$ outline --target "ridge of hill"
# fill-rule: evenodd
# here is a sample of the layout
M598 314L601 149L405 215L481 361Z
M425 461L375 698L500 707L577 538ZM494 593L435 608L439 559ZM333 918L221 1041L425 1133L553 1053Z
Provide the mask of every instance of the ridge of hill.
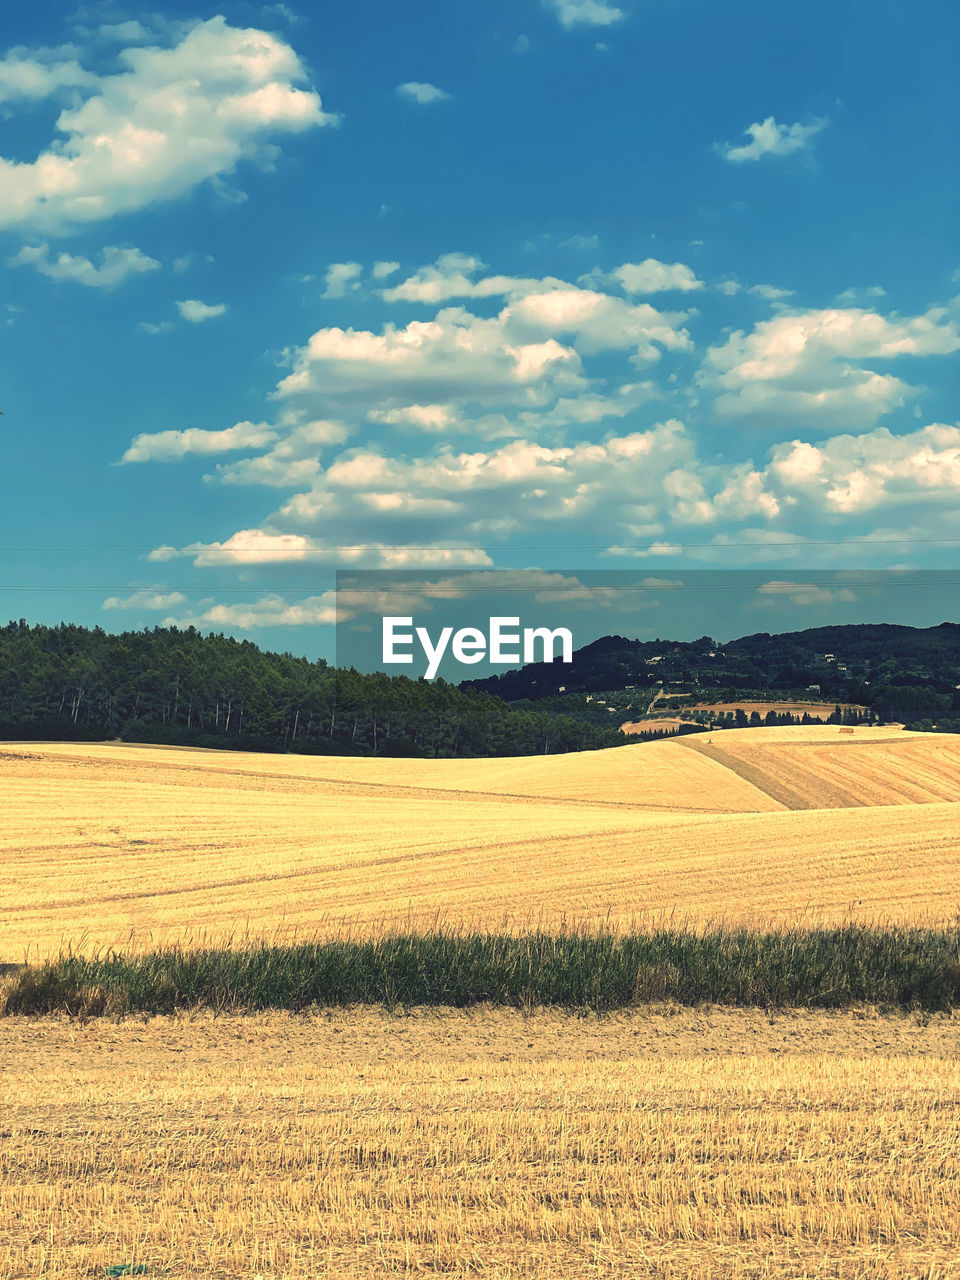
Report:
M811 726L724 732L581 754L493 759L393 759L264 754L108 743L0 743L0 909L1 961L50 954L85 935L89 946L145 945L292 930L300 937L336 937L348 924L360 936L443 921L509 933L574 925L622 927L672 917L690 927L725 921L768 927L800 920L922 923L955 919L960 878L960 739L880 727Z
M721 644L707 635L694 641L640 640L617 635L601 637L574 652L572 665L534 664L483 679L462 682L461 687L492 693L513 704L549 706L551 711L584 712L583 697L616 690L634 690L640 703L651 695L683 697L711 695L714 702L733 701L747 694L788 694L798 698L868 708L872 719L898 721L928 729L937 721L940 728L960 730L960 623L945 622L927 629L894 624L835 625L779 634L760 632ZM585 718L601 720L593 710Z

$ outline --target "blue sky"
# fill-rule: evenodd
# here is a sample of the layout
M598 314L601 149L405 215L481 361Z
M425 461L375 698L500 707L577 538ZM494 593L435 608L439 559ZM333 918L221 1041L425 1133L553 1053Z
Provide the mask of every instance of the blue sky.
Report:
M179 621L314 655L332 655L332 573L338 568L732 569L806 570L952 567L960 547L958 124L953 91L960 15L946 0L901 4L773 6L741 0L514 0L481 4L356 2L347 6L228 4L216 16L181 2L156 10L43 2L6 15L0 57L0 535L4 615L123 628ZM825 592L767 593L764 630L851 620L857 602ZM889 620L911 619L907 591Z

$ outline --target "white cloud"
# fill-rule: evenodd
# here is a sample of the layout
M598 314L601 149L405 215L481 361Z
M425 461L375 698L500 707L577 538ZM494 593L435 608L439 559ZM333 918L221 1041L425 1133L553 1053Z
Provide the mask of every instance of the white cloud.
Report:
M609 273L607 280L618 283L628 294L647 294L665 291L676 291L687 292L703 288L703 282L698 279L690 267L682 263L665 263L653 258L648 258L639 263L625 263Z
M28 50L20 48L9 51L0 62L0 103L39 101L54 95L65 89L81 89L95 85L98 81L93 74L85 70L75 58L69 57L64 59L31 57Z
M784 289L768 284L762 283L750 287L747 291L750 295L757 296L767 301L774 302L780 301L789 297L794 296L795 290Z
M326 404L332 397L364 400L371 407L392 407L391 403L446 403L452 400L492 399L536 403L551 389L581 385L580 361L575 351L550 338L525 341L508 333L505 318L480 319L456 307L440 311L432 321L412 322L402 329L388 326L379 334L362 330L327 328L316 331L305 346L292 353L293 371L279 383L276 394L284 399L318 398Z
M169 609L186 601L186 596L179 591L165 592L157 587L138 590L126 598L113 596L106 599L101 606L104 610L133 609L156 611Z
M173 323L168 321L156 322L140 321L137 326L139 331L153 335L156 335L172 331L174 327Z
M483 549L467 546L399 546L373 541L364 544L336 545L329 540L259 529L239 530L225 540L207 544L195 543L180 549L164 545L149 553L148 560L162 563L178 557L193 557L195 566L258 565L308 561L313 564L345 564L375 568L432 567L481 567L493 563Z
M662 348L672 350L688 350L692 345L687 331L680 326L687 317L685 313L659 312L647 303L633 304L599 291L561 285L547 288L540 292L527 292L515 298L501 314L503 321L516 332L573 335L575 349L580 353L588 354L606 350L633 350L632 360L639 365L655 362L660 358Z
M428 405L412 404L386 410L372 410L369 416L373 421L378 421L390 425L408 425L429 433L442 432L458 421L458 414L451 404L432 404Z
M397 86L398 95L421 105L425 105L436 102L450 99L451 95L431 83L410 81Z
M933 424L904 435L894 435L885 427L860 435L838 435L817 445L798 440L775 446L767 473L786 492L803 501L807 508L832 515L852 516L883 508L940 503L952 508L960 503L960 427L941 424Z
M860 305L886 297L886 290L881 286L870 286L868 287L851 287L837 295L836 301L845 305Z
M824 119L815 119L809 124L778 125L771 115L761 122L749 125L744 131L752 140L748 143L737 146L729 143L716 144L716 148L729 162L738 163L758 160L766 156L785 156L810 148L814 137L824 129L828 122Z
M359 289L360 285L359 279L363 269L360 263L352 262L332 263L325 272L323 297L327 299L340 299Z
M601 0L542 0L544 7L555 13L563 26L568 28L578 26L609 26L621 20L624 16L623 11Z
M311 596L295 602L289 602L279 595L271 594L249 603L212 605L196 618L186 619L178 623L176 619L165 620L168 625L204 625L233 627L242 630L279 626L318 626L335 625L338 619L337 612L336 591L328 590L317 596Z
M702 386L719 392L713 410L723 418L763 417L769 420L803 417L826 428L872 426L880 416L904 404L915 390L900 378L863 368L852 361L947 354L960 350L960 333L942 308L911 318L886 318L867 310L830 308L782 314L758 324L750 334L737 330L721 345L708 350L699 379Z
M659 516L669 511L684 522L701 521L710 516L691 507L683 476L693 473L697 465L692 438L681 423L670 420L646 431L608 437L598 444L583 442L554 448L520 438L492 450L454 450L443 444L429 457L401 458L367 447L343 452L308 491L291 497L271 518L272 524L310 534L330 529L331 522L346 519L356 523L364 509L380 517L380 530L401 529L414 515L433 522L439 531L432 541L456 532L457 536L509 532L522 522L524 529L580 517L607 527L633 523L638 503L649 503Z
M95 265L89 258L61 252L51 261L49 246L44 243L34 246L23 246L17 254L7 260L7 266L14 267L28 265L34 267L41 275L58 282L73 282L90 287L109 288L117 286L129 277L158 269L161 264L136 248L105 247L101 252L99 265Z
M135 437L121 459L121 463L168 461L178 461L188 455L213 455L234 450L261 448L277 439L278 430L264 423L241 422L230 428L219 430L190 429L184 430L170 430L154 433L141 433Z
M384 280L400 269L400 263L395 261L378 261L373 264L372 273L373 277L378 280Z
M56 138L33 163L0 158L0 227L25 227L57 233L182 196L201 183L234 172L242 161L257 157L271 136L336 123L336 117L324 113L317 93L298 87L306 73L291 47L269 32L231 27L221 16L193 26L174 47L126 47L118 55L122 71L87 81L66 64L44 76L8 67L8 80L22 96L28 83L49 93L52 80L83 80L76 88L85 100L59 114Z
M191 323L201 323L209 319L221 316L226 312L227 308L226 304L206 304L198 299L176 301L176 306L181 317Z
M423 267L401 283L383 291L382 297L388 302L418 302L434 304L457 297L479 298L500 296L538 283L507 276L494 276L477 281L472 278L484 268L484 263L474 255L453 252L442 255L435 264Z
M321 472L320 457L324 449L344 443L348 436L348 430L340 423L322 420L315 420L294 425L264 454L217 466L217 478L227 484L256 484L280 487L298 486L311 483ZM274 438L281 433L274 431Z

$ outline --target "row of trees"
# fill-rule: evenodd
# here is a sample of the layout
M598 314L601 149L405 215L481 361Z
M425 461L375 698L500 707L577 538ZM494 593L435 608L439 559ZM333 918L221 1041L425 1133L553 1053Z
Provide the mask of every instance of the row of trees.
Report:
M117 634L65 624L55 627L31 626L21 620L0 629L0 737L102 738L324 753L453 756L510 755L565 752L625 743L618 730L603 729L566 717L535 711L514 711L498 698L485 693L462 691L447 683L338 670L321 661L262 651L252 642L169 627Z

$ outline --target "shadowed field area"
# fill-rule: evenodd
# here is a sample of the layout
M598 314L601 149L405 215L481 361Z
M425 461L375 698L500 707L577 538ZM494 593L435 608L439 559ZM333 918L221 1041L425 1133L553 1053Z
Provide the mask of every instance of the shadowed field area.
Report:
M347 922L355 932L422 926L438 918L484 929L556 928L563 924L649 925L667 918L697 927L718 920L763 925L850 920L931 923L953 920L959 907L960 745L955 737L863 728L841 738L832 727L734 731L562 757L433 761L260 755L105 744L0 745L0 962L53 954L66 945L134 947L253 934L332 936Z

